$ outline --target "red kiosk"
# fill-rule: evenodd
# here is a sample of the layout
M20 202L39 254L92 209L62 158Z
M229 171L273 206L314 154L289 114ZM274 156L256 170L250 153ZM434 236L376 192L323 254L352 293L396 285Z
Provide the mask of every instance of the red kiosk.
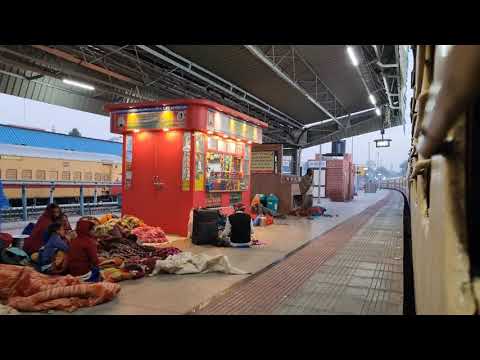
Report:
M122 213L137 216L150 225L162 227L166 233L186 236L188 231L188 220L191 209L201 207L220 207L229 206L237 202L250 203L250 168L252 143L262 143L262 129L267 127L266 123L211 101L198 99L177 99L171 100L138 103L112 104L105 106L111 117L111 132L123 135Z

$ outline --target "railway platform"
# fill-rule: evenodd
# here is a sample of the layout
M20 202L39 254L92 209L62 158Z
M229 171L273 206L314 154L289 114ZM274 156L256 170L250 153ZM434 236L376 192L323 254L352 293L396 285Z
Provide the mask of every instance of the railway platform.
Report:
M164 275L132 281L122 282L122 289L118 297L111 302L91 308L80 309L75 315L89 314L136 315L173 314L401 314L403 297L402 250L402 216L403 198L397 193L386 189L374 194L359 194L354 201L343 203L321 202L334 217L322 217L317 220L289 218L272 226L257 229L257 238L267 244L263 247L250 249L238 249L191 245L187 251L227 255L232 265L252 273L248 275L200 274L194 275Z

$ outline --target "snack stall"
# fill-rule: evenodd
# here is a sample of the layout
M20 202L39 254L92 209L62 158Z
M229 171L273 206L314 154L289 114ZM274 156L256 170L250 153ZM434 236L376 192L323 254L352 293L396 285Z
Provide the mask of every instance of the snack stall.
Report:
M122 213L139 217L149 224L162 227L167 233L185 236L188 231L189 214L192 208L219 207L229 206L237 202L250 203L250 181L251 147L253 143L262 143L262 129L268 127L264 122L214 102L200 99L180 99L140 103L112 104L105 106L111 117L111 131L124 136L122 184Z
M301 176L286 174L282 174L281 169L283 162L283 157L284 149L282 144L257 144L252 147L252 162L251 166L252 178L252 195L259 194L275 194L279 199L279 205L278 212L282 214L287 214L296 207L296 203L301 194L299 186L301 180Z

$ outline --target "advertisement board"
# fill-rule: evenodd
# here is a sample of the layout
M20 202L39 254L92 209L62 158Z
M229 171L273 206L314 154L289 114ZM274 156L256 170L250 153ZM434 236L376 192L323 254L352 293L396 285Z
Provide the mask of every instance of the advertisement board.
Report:
M252 152L251 169L251 173L274 173L275 162L274 151L261 151L259 152Z

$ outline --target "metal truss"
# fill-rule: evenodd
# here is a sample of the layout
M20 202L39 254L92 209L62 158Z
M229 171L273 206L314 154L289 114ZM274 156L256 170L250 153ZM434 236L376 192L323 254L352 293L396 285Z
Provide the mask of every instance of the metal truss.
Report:
M386 64L381 62L383 52L387 47L390 54L389 59L395 61L398 59L398 46L393 45L389 46L371 45L358 45L352 47L359 61L359 63L356 69L368 93L374 95L377 100L377 106L382 109L382 117L383 121L380 128L384 128L399 125L402 121L402 113L400 110L400 101L401 78L397 63L390 63Z
M23 96L42 101L42 97L34 94L26 95L32 89L50 87L52 102L61 104L63 96L54 96L61 92L79 97L78 101L70 102L85 111L101 113L101 103L112 102L133 102L169 98L206 98L220 103L267 122L270 126L264 133L266 141L305 146L308 142L299 140L312 129L305 130L303 123L295 119L243 89L168 49L162 45L48 45L40 46L18 45L2 45L0 49L1 72L7 80L5 87L7 93L18 96ZM349 128L349 112L322 81L313 69L294 46L247 46L246 47L304 95L328 116L320 132ZM374 65L378 60L373 49L366 49L365 64L362 73L371 92L380 94L383 88L381 78L376 75ZM62 83L64 77L93 84L96 90L89 92L70 87ZM383 69L388 82L390 96L400 92L394 88L399 82L393 67ZM379 53L384 53L383 47Z
M209 86L211 86L232 97L236 101L246 104L258 110L275 118L281 122L288 125L293 128L301 128L303 124L251 94L235 85L185 58L184 58L170 50L166 47L161 45L150 46L144 45L136 45L138 48L160 60L174 66L172 73L184 73L192 76L195 80L200 81Z
M244 45L249 51L268 66L279 76L300 92L311 102L341 127L343 126L341 122L337 120L337 117L348 113L344 106L326 85L322 81L311 65L307 62L298 49L291 45L266 45L262 46L248 45Z
M350 137L356 136L373 131L378 130L382 121L378 116L374 115L366 119L350 125L349 127L345 127L341 129L336 130L332 129L325 135L318 136L318 132L317 134L316 131L309 132L307 140L307 144L303 147L308 147L315 146L321 144L343 139Z
M281 132L269 135L268 130L264 133L270 142L290 142L288 134L294 130L302 128L303 124L251 94L193 63L181 57L162 46L127 45L121 46L97 45L55 46L0 46L0 62L17 70L8 72L8 76L22 77L22 81L38 81L40 77L57 79L57 91L62 90L85 97L106 102L129 102L151 100L162 98L207 98L231 107L267 122L271 129L281 129ZM65 77L87 82L95 86L95 91L89 94L66 86L60 82ZM15 75L21 69L27 76ZM98 113L97 105L94 111Z

